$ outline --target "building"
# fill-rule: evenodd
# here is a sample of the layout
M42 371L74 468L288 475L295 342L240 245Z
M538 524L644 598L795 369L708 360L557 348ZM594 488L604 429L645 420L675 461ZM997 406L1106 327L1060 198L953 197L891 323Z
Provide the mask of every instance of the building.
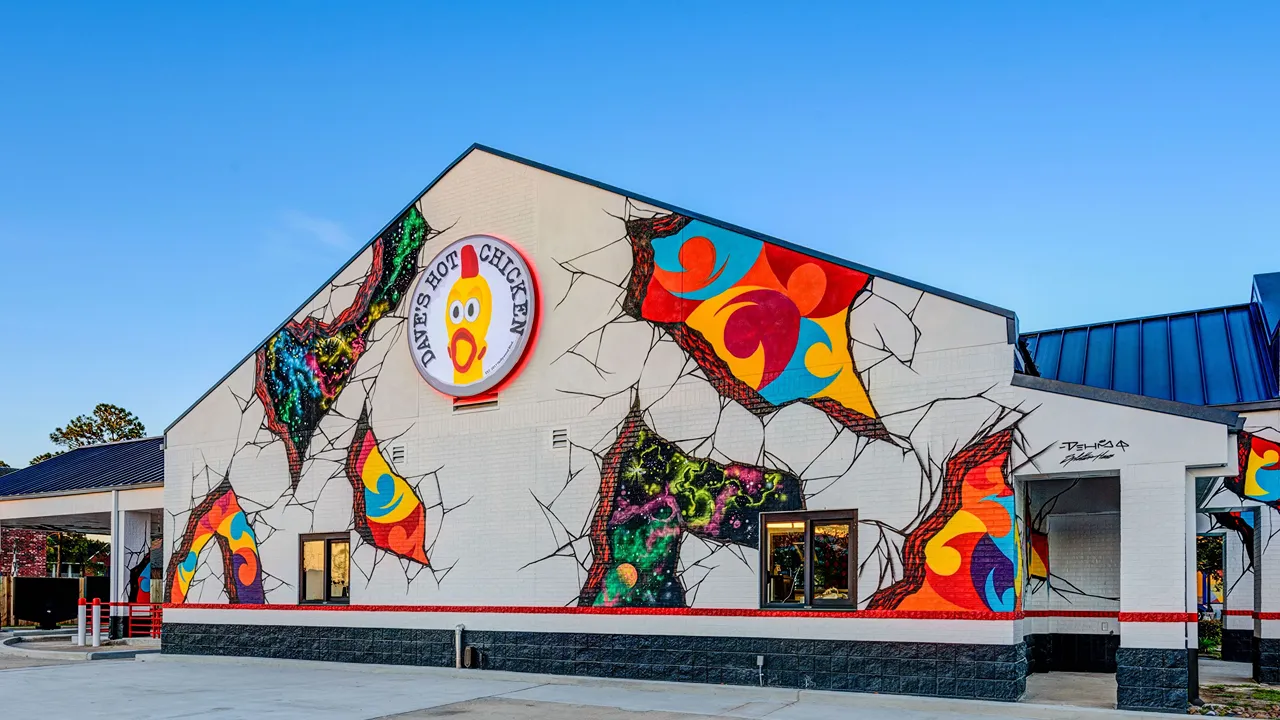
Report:
M1258 463L1242 454L1246 416L1237 411L1043 373L1047 335L1020 339L1014 313L480 146L473 146L165 432L165 652L443 665L463 662L491 669L1017 700L1030 670L1062 669L1065 657L1096 652L1116 667L1121 707L1183 710L1195 683L1195 536L1204 493L1214 491L1226 511L1254 513ZM1276 630L1259 619L1256 636L1265 675ZM1063 598L1054 576L1082 585L1080 597ZM1254 564L1259 589L1268 575L1266 560Z
M47 536L52 531L107 535L112 551L105 561L108 576L102 589L89 586L80 589L87 595L122 603L148 600L153 569L151 543L161 535L164 470L163 438L156 437L75 448L28 467L0 476L0 543L0 551L9 552L10 538L26 537L23 547L27 561L22 577L42 577L50 574L46 556ZM66 619L75 619L74 593L69 599L58 593L60 608ZM111 631L118 635L125 609L113 606ZM32 583L25 586L38 593L59 583ZM7 554L4 559L6 573L10 559Z

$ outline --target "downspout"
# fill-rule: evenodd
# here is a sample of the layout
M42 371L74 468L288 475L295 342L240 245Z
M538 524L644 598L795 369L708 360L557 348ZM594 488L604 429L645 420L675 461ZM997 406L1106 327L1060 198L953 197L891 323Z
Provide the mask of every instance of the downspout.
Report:
M455 669L462 669L463 651L463 633L466 627L462 624L455 625Z

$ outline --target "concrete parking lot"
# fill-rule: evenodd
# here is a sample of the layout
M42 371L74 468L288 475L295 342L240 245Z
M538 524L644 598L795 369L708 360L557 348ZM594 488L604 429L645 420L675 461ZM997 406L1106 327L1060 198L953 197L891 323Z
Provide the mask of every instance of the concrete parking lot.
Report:
M897 720L976 720L980 718L1098 718L1130 715L1113 711L1054 708L1042 706L832 693L815 693L722 686L689 686L486 673L468 675L453 670L216 658L177 658L152 655L147 661L119 660L70 663L0 670L0 693L9 717L148 720L163 718L353 720L377 718L516 718L521 720L579 718L590 720L674 720L701 717L813 720L893 717Z

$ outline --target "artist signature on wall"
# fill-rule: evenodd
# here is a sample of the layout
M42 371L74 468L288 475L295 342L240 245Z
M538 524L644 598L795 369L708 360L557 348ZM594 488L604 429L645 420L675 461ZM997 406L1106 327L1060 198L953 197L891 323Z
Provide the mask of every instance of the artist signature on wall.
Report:
M1103 439L1092 443L1072 441L1067 441L1060 444L1060 448L1068 453L1060 462L1061 466L1084 462L1089 463L1114 458L1116 451L1125 452L1129 446L1127 442L1120 440L1111 440Z

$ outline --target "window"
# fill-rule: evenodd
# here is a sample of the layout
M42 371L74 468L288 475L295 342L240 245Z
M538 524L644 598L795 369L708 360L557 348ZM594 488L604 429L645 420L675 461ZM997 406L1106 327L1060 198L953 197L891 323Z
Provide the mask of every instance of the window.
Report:
M349 602L350 580L349 563L350 553L350 534L306 536L300 538L301 548L300 603L345 603Z
M856 510L803 513L761 513L762 531L761 546L761 605L765 607L856 607Z

